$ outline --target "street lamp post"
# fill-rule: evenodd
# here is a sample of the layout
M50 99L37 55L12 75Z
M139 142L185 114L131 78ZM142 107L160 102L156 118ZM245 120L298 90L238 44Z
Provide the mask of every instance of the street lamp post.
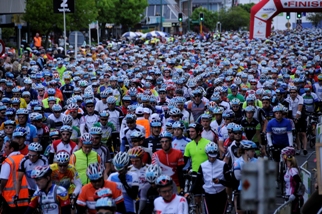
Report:
M162 26L162 19L163 15L162 14L163 0L160 0L160 31L163 31Z

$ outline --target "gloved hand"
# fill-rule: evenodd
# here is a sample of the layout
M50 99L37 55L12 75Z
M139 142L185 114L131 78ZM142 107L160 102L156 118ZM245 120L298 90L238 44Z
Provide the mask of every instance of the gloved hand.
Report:
M269 150L272 151L275 149L273 145L269 147Z
M18 195L14 195L13 197L13 201L15 205L18 201L19 196Z
M290 194L288 201L293 201L297 198L296 197L293 193L291 196Z

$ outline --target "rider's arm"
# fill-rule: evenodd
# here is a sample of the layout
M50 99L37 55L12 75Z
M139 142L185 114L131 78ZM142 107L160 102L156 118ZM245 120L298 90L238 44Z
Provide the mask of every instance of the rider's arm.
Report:
M54 153L49 153L48 161L50 165L51 163L52 165L54 158Z
M183 167L185 166L178 166L177 169L178 176L180 185L180 188L183 189L184 187L185 179L184 181L183 171Z
M80 132L82 136L85 132L85 127L86 123L85 120L85 116L82 116L80 120Z
M219 182L221 184L224 186L229 186L231 179L229 171L230 170L228 164L224 164L223 170L224 180L220 179Z
M125 180L121 181L121 182L123 185L123 186L125 189L128 195L134 200L136 199L138 194L138 190L139 186L134 186L130 187L126 181L127 180L123 181Z
M82 184L80 179L78 175L78 173L75 173L73 180L74 185L75 183L75 188L73 192L73 194L75 194L77 196L79 194L82 187Z
M267 132L267 142L268 146L272 146L273 145L271 135L272 135L271 132Z
M288 131L287 134L288 138L289 146L293 146L293 136L292 131Z
M24 175L24 172L18 171L18 181L15 183L15 187L16 195L19 195L19 191L20 193L22 179Z
M202 187L204 183L203 174L202 168L200 165L197 175L197 177L191 188L190 192L193 193L197 194L201 194L203 189Z

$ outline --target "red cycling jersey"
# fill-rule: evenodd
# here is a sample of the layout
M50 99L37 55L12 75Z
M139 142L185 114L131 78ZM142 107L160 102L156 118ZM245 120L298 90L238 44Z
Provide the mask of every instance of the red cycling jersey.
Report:
M178 187L179 185L179 180L178 176L177 169L178 166L182 166L184 165L184 161L182 152L179 150L171 148L167 154L164 150L159 150L152 154L152 164L156 164L160 166L162 169L162 173L171 177Z

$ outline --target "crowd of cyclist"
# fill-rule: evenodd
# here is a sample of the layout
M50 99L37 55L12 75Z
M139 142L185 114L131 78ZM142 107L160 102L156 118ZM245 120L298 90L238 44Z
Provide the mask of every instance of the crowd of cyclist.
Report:
M139 46L124 43L102 44L96 47L82 46L78 54L69 49L67 58L52 58L52 49L36 49L24 52L23 61L9 53L3 56L5 73L0 82L0 131L0 145L2 149L1 183L0 190L4 213L10 212L31 214L40 210L45 214L89 213L108 214L116 213L133 214L170 213L187 214L191 208L192 198L200 212L202 205L209 214L230 213L234 207L236 213L244 213L240 200L242 170L245 163L255 162L260 158L271 158L278 164L282 158L286 166L285 175L276 177L277 188L285 182L285 197L292 202L292 213L299 213L303 202L303 190L295 155L307 155L307 116L319 111L322 98L321 49L320 42L311 37L305 38L293 33L279 32L269 40L249 40L243 35L224 34L224 40L205 41L199 40L197 35L191 34L175 38L173 42ZM22 65L19 74L13 72L12 65L16 60ZM192 179L192 185L187 189L185 179Z

